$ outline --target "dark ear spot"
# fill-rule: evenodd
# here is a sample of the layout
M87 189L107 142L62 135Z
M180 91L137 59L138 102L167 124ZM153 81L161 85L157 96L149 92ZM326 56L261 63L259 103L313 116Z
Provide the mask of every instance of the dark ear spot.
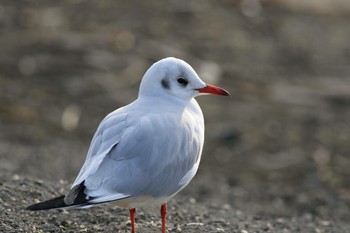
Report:
M162 79L161 83L163 87L163 88L168 89L170 88L169 83L169 81L165 79Z

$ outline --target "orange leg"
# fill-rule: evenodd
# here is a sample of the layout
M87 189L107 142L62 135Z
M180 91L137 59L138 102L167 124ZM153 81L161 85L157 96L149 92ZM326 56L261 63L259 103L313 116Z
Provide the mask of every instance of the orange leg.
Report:
M166 220L167 208L167 204L165 203L161 205L161 210L160 208L162 223L162 233L166 233Z
M135 233L135 215L136 209L134 208L130 208L132 209L129 209L130 214L131 226L131 233Z

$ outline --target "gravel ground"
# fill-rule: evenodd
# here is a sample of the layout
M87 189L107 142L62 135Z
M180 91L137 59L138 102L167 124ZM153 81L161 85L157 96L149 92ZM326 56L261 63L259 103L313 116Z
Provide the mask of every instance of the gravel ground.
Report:
M350 48L349 5L343 1L333 1L332 7L325 7L323 0L316 6L289 1L239 1L99 1L4 1L0 4L0 232L129 232L128 210L105 204L90 209L31 212L24 210L30 204L65 193L81 167L91 138L98 124L107 113L135 99L140 79L150 64L163 57L172 56L182 58L191 64L205 81L224 87L233 94L233 98L205 97L198 98L206 119L206 141L201 165L198 174L188 187L169 203L168 232L350 232L350 77ZM160 232L160 218L158 210L138 210L136 219L138 232Z
M349 217L349 205L335 198L333 194L329 191L314 187L292 188L288 189L284 186L260 187L238 186L227 184L223 178L208 174L199 176L194 180L193 184L169 203L167 226L168 232L304 232L350 232ZM0 232L130 232L130 223L127 209L123 209L106 204L88 209L76 210L56 210L33 212L26 211L25 207L34 202L62 194L68 185L66 181L61 181L56 183L15 175L1 182L0 190L1 198ZM159 232L161 228L160 215L157 211L153 210L138 210L136 219L138 232Z

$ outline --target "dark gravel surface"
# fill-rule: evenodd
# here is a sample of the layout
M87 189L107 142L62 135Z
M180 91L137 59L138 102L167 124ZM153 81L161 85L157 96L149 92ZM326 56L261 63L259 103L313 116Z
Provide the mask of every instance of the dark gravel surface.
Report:
M349 4L337 5L340 1L333 1L334 6L322 9L322 0L314 9L310 3L306 8L281 1L240 1L83 1L5 1L0 2L0 232L129 232L130 226L128 210L105 204L90 209L29 212L24 209L30 204L65 193L81 167L92 136L98 124L106 114L136 98L139 82L146 69L155 61L168 56L182 58L191 64L205 81L224 87L234 95L231 99L212 96L198 98L206 119L206 142L201 165L198 174L188 187L169 203L168 232L316 232L350 232L350 49ZM136 219L138 232L160 232L159 210L138 210Z

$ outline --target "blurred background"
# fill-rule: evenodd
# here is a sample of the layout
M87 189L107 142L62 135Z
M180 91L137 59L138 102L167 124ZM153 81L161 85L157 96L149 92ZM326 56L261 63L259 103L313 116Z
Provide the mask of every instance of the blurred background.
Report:
M69 184L76 176L84 160L91 139L100 121L110 112L134 100L137 96L139 83L144 73L153 62L165 57L174 56L189 62L206 82L221 86L231 92L232 99L209 96L198 98L206 119L206 141L202 162L197 178L182 194L193 196L200 200L227 198L231 205L244 209L244 203L235 202L235 198L246 195L265 197L259 202L273 203L271 208L297 204L297 212L308 208L322 214L322 208L314 210L314 206L325 206L324 202L317 202L321 190L326 190L326 201L342 200L349 205L350 191L350 0L264 0L138 1L86 1L82 0L50 1L21 1L1 0L0 5L0 177L22 176L51 181L64 180ZM268 210L257 205L255 211ZM296 193L300 195L294 200Z

